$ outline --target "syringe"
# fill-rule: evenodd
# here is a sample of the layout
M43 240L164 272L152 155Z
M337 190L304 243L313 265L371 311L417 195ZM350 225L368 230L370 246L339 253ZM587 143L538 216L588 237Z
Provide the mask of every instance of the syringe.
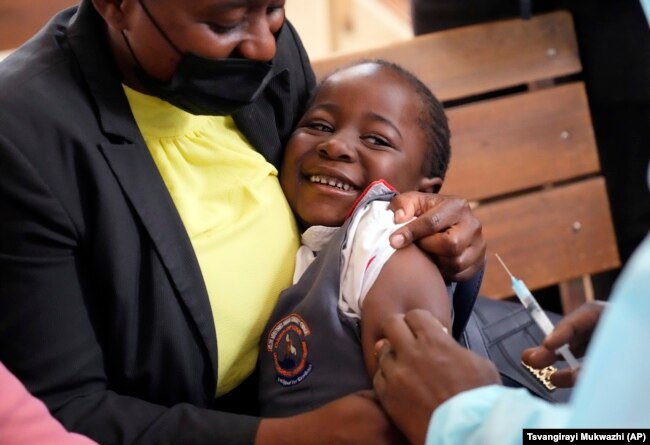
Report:
M551 321L547 315L542 309L522 280L515 278L498 254L495 255L511 279L512 288L523 305L533 319L545 335L549 335L553 331L554 327ZM573 371L579 368L580 364L570 350L568 344L565 344L556 350L564 359Z

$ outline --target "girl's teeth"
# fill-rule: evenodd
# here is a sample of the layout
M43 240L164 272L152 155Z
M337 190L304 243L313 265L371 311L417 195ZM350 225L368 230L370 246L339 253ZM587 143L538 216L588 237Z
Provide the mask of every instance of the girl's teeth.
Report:
M328 178L315 175L310 176L310 181L314 183L318 183L335 187L347 191L351 190L353 188L348 184L344 183L333 178Z

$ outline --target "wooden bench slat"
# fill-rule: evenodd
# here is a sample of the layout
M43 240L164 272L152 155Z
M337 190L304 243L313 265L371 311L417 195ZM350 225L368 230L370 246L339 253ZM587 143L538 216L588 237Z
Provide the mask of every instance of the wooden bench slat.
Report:
M531 290L594 273L618 267L619 261L604 181L600 176L572 184L487 204L476 209L475 214L482 221L484 233L488 243L488 258L485 276L480 294L496 298L514 295L510 287L510 281L494 257L497 252L510 267L513 274L524 280Z
M396 62L417 75L443 101L464 97L517 85L526 84L544 79L563 76L582 71L571 17L567 12L561 11L534 17L527 21L516 19L477 25L419 36L411 40L361 52L357 52L311 61L319 78L337 67L361 58L383 58Z
M452 154L449 172L442 189L444 193L460 195L472 200L478 200L599 172L600 168L586 94L582 83L577 82L543 90L465 105L447 110L451 131Z

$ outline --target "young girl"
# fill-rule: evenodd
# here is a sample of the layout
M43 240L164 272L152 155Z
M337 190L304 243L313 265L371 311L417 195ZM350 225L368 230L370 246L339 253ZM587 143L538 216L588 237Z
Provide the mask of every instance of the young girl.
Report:
M364 61L342 69L327 77L316 90L306 112L288 142L280 178L283 190L302 228L302 245L297 255L294 285L282 293L263 336L260 353L260 403L263 417L285 416L312 409L346 394L371 387L371 379L377 367L372 347L380 337L381 325L386 316L416 308L428 309L450 330L452 319L449 290L434 263L414 245L396 252L389 244L388 237L398 227L394 222L394 214L388 210L388 199L397 192L415 190L436 193L440 188L450 157L449 130L442 106L424 84L399 66L383 61Z

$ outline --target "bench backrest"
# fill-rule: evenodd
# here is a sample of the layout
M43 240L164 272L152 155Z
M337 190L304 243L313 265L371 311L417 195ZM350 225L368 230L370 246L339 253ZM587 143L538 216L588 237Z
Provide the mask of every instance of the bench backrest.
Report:
M616 268L620 265L605 185L600 169L584 84L576 79L581 67L571 15L562 11L533 17L529 20L514 19L469 26L420 36L385 47L312 61L318 77L359 58L382 58L398 63L421 78L443 102L448 113L452 135L452 160L442 193L462 195L472 201L488 242L488 259L481 294L495 298L513 296L509 280L494 257L497 252L516 276L523 279L532 290L559 284L564 310L568 311L592 296L588 277L592 274Z

